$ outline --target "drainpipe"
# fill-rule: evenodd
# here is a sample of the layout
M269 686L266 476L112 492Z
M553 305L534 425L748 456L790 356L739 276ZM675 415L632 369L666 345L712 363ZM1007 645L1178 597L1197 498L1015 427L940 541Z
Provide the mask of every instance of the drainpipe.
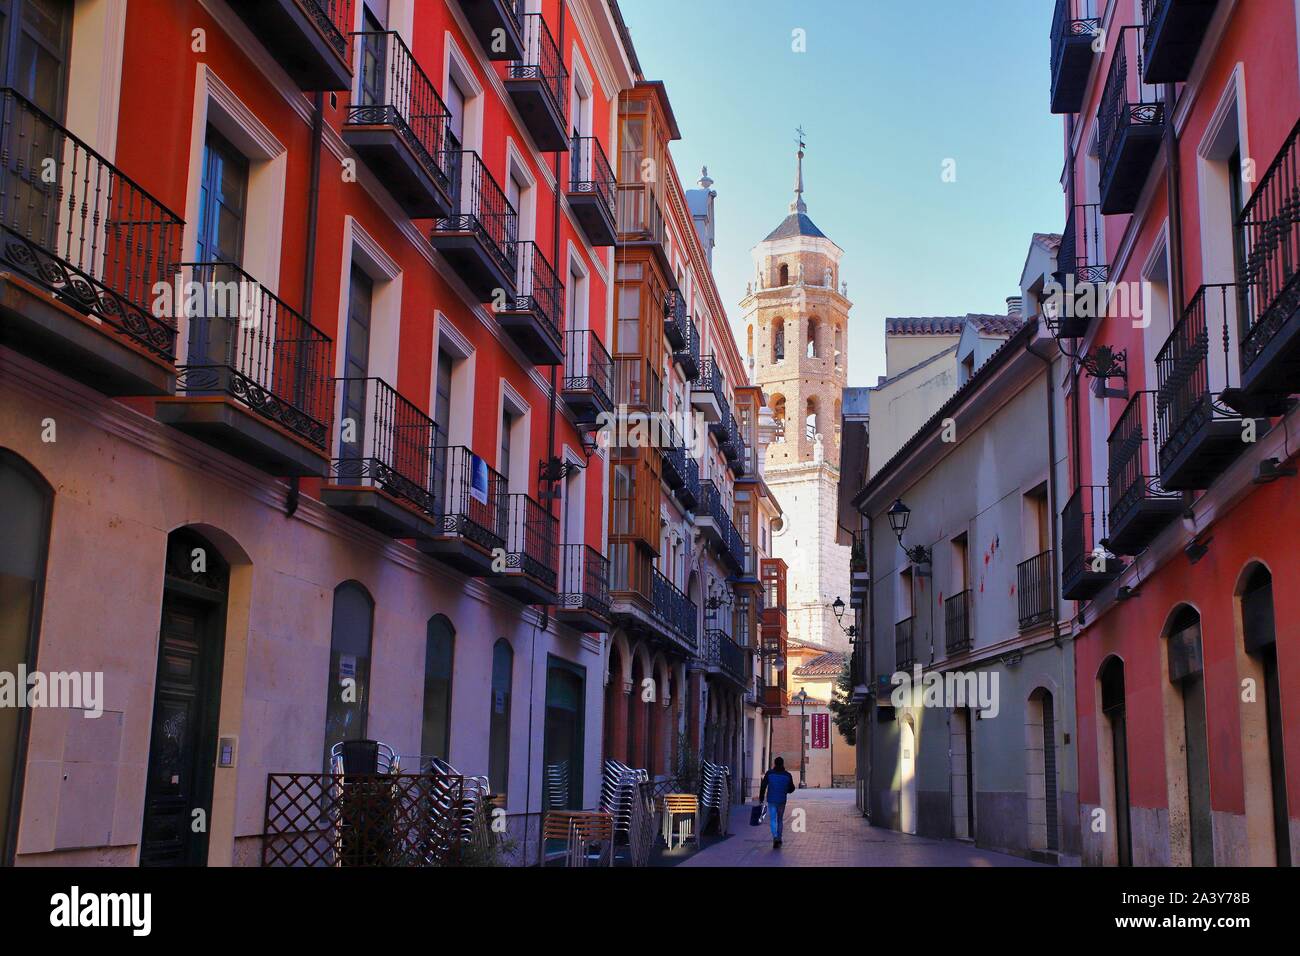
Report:
M312 140L305 245L302 308L304 318L310 323L312 316L315 266L319 212L320 179L324 129L323 109L324 103L324 92L318 91L313 95ZM290 480L285 509L286 517L292 517L298 508L300 493L300 478L294 475Z
M1082 485L1080 434L1080 401L1078 368L1076 363L1072 361L1070 365L1070 412L1071 468L1074 488L1078 490ZM1068 167L1067 182L1067 199L1069 212L1074 212L1077 194L1075 184L1076 168L1073 140L1075 123L1075 114L1068 114L1066 120L1066 143ZM1055 511L1053 505L1053 512L1053 531L1055 531ZM1051 376L1049 368L1048 380L1050 385Z
M1170 286L1174 307L1172 311L1174 322L1180 316L1184 304L1183 291L1182 229L1180 200L1181 192L1181 167L1178 137L1174 124L1174 110L1176 103L1176 87L1174 83L1165 84L1164 94L1165 104L1164 144L1167 166L1168 212L1170 239L1169 261L1170 265Z

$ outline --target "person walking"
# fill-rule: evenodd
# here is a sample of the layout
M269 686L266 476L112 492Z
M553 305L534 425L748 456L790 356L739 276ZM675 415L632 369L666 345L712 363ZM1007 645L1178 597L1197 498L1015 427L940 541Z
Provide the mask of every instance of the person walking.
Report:
M791 774L785 770L783 758L776 757L772 768L764 774L760 786L759 803L766 798L768 805L770 830L773 838L773 849L782 847L783 827L783 816L788 796L795 790L795 783Z

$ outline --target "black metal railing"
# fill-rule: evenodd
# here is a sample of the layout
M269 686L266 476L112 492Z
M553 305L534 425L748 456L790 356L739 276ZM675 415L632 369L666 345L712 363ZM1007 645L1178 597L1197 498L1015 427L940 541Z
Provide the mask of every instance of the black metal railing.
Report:
M353 0L294 0L315 24L332 50L346 63L350 63L348 39L353 23Z
M428 174L446 191L452 191L458 170L460 146L450 128L450 112L398 33L387 31L354 33L361 46L363 70L358 79L358 96L348 109L345 125L362 126L393 126Z
M615 216L616 210L615 192L616 178L606 154L598 139L592 136L581 136L576 134L572 137L570 152L570 192L596 195L607 209L612 220Z
M915 617L910 617L895 624L895 669L901 671L910 670L915 662L913 643Z
M506 488L506 479L465 446L449 446L439 450L435 458L439 479L436 483L435 512L441 515L440 530L444 535L462 537L486 550L502 548L506 545L506 509L502 504Z
M724 553L729 557L736 570L744 568L745 552L744 541L728 512L725 501L717 485L710 479L702 479L700 483L699 501L695 510L698 517L706 517L712 519L716 526L721 539Z
M700 336L698 328L693 318L688 315L682 325L682 331L684 340L682 346L673 353L674 360L682 369L685 379L689 382L693 382L698 378L700 362Z
M434 220L433 233L462 232L474 234L502 270L510 275L514 275L518 244L518 214L477 153L471 150L462 150L455 161L459 173L454 189L456 214Z
M654 614L669 627L673 635L684 648L693 652L697 645L697 607L688 597L657 569L652 569L652 602Z
M666 230L664 218L656 197L650 184L640 183L617 183L616 188L616 223L620 242L653 242L661 245L665 242Z
M502 498L502 507L506 529L506 567L508 571L519 571L537 579L553 589L556 585L558 573L558 518L550 513L541 503L524 493L507 493Z
M233 263L186 263L181 266L187 289L195 294L183 297L183 311L188 321L188 344L185 364L178 367L177 391L189 395L224 395L237 399L248 408L318 448L325 449L333 396L332 340Z
M686 335L684 327L688 320L686 300L682 292L676 289L669 289L665 295L663 304L664 318L664 332L674 352L680 351L686 343Z
M507 78L514 79L540 80L553 108L559 117L567 117L568 72L564 67L562 57L554 38L540 13L528 13L523 16L523 58L510 64Z
M683 457L684 468L682 486L676 490L676 495L688 509L695 509L698 505L700 490L699 466L697 460L686 452Z
M94 150L13 89L0 88L0 260L78 310L96 315L109 329L168 362L176 358L176 304L155 311L158 284L173 286L182 245L184 221Z
M1145 28L1136 24L1122 27L1114 41L1114 49L1100 103L1098 117L1098 145L1101 182L1106 183L1112 176L1120 154L1119 139L1128 128L1159 126L1164 122L1164 105L1160 87L1143 81L1144 44Z
M561 340L560 325L563 313L564 288L556 272L534 241L526 240L516 243L517 251L516 293L509 310L530 313L538 318L557 342Z
M663 477L668 486L673 489L679 488L685 483L686 462L688 455L684 440L678 432L671 421L665 418L662 427L665 440L662 449Z
M593 330L583 329L572 329L564 332L564 390L594 392L597 401L605 408L612 408L612 388L613 362L611 356Z
M1053 607L1051 571L1051 551L1048 550L1017 564L1017 588L1019 628L1023 630L1051 620Z
M747 684L749 680L746 651L723 630L709 627L705 632L705 659L707 664L717 667L741 684Z
M1097 0L1056 0L1051 32L1051 63L1053 75L1059 70L1067 41L1071 37L1092 37L1100 30L1100 21L1096 8Z
M692 384L692 392L707 392L712 393L718 403L723 418L717 423L710 425L713 430L718 431L719 427L730 413L730 407L726 397L725 388L725 381L715 355L711 353L701 356L699 364L699 375Z
M1103 543L1108 536L1108 487L1085 485L1075 489L1061 513L1062 578L1066 581L1079 580L1088 571L1099 572L1107 570L1112 556Z
M343 414L338 423L337 456L331 463L330 476L338 484L374 487L426 513L437 514L439 505L437 489L439 448L444 445L437 424L379 377L337 379L342 399Z
M737 442L738 428L735 417L728 408L718 425L717 436L719 447L728 462L735 462L738 457L739 449Z
M561 568L560 608L568 610L580 610L593 612L608 618L611 605L610 592L610 561L593 548L584 544L563 544L561 548Z
M1154 498L1179 498L1179 493L1166 491L1161 485L1153 453L1156 391L1139 391L1131 397L1108 439L1108 475L1111 527L1118 527L1143 500Z
M1072 276L1075 287L1088 283L1106 283L1108 276L1108 265L1101 232L1101 215L1099 204L1079 204L1071 207L1058 251L1058 282L1063 286L1069 286L1068 277Z
M1241 346L1242 371L1251 370L1269 344L1300 307L1300 144L1300 123L1297 123L1239 215L1237 225L1242 253L1239 266L1238 279L1245 305L1245 320Z
M1159 464L1163 472L1194 436L1212 421L1239 418L1239 414L1220 403L1219 394L1234 383L1232 364L1230 318L1236 308L1236 286L1231 283L1200 286L1157 355L1156 433ZM1222 353L1222 379L1211 368L1211 351L1217 361Z
M952 655L968 651L971 646L970 615L971 591L967 589L944 599L945 624L945 646L948 654Z

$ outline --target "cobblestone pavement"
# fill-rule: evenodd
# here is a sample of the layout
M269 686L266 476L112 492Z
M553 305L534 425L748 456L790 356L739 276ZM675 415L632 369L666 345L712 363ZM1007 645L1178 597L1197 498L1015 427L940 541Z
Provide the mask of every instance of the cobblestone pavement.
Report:
M774 866L797 867L836 866L869 867L918 866L990 867L997 866L1034 866L1039 865L1017 857L980 849L961 842L919 837L869 825L855 807L853 789L816 790L798 791L787 804L783 847L774 850L766 819L760 827L749 827L750 803L733 809L729 837L709 845L679 862L679 866ZM805 811L803 832L795 831L794 820L798 809Z

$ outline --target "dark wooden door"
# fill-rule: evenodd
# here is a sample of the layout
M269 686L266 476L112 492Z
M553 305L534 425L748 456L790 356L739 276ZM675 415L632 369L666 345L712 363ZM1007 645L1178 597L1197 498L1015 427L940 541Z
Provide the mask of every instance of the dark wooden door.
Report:
M220 663L219 641L214 638L213 626L221 606L186 598L167 591L164 597L140 859L141 866L165 866L204 865L207 857L207 833L210 822ZM195 809L202 812L197 827Z

